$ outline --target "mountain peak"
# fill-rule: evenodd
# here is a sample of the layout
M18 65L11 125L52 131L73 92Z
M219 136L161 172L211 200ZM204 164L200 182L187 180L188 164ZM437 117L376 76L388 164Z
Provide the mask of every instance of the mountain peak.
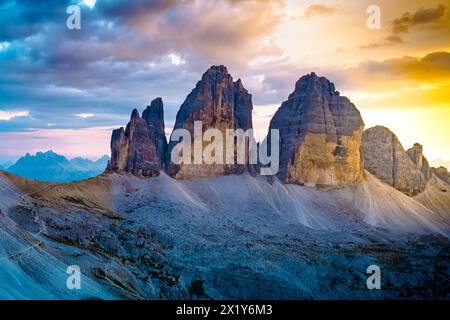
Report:
M227 74L228 72L226 66L222 65L213 65L204 73L206 74L210 74L214 73Z
M177 114L174 130L182 128L188 130L194 137L194 122L201 121L204 131L212 128L224 131L228 129L243 129L244 131L252 128L252 114L253 105L251 96L243 86L241 81L234 82L232 77L225 66L222 65L218 66L212 66L203 74L201 79L191 93L186 97ZM173 141L169 144L166 158L167 162L167 170L170 175L177 178L192 178L199 177L218 176L233 173L239 174L245 171L246 165L223 165L223 158L220 164L203 165L195 164L184 164L178 165L170 162L170 153L177 144L177 141Z
M167 143L164 131L164 120L163 103L161 98L155 98L143 113L141 118L137 109L133 109L130 121L127 126L125 131L121 128L113 131L111 139L111 161L108 165L107 172L127 172L143 176L157 176L163 167L164 156Z
M281 137L280 154L280 168L278 177L285 182L314 185L343 185L359 181L363 174L363 165L361 161L360 152L361 137L364 123L358 110L347 98L341 96L335 91L334 84L324 77L319 77L313 72L303 76L297 81L294 91L276 112L270 123L270 129L278 129Z
M109 156L105 154L106 155L104 155L97 160L97 162L104 161L109 161L110 159L110 157Z
M162 98L158 97L151 102L150 106L147 106L147 107L142 114L142 118L147 122L148 126L153 127L158 127L162 126L162 130L164 131L164 117L163 102Z
M232 80L231 76L228 72L227 68L226 67L222 65L218 66L214 65L216 66L211 66L202 76L201 82L206 83L214 83L223 81L225 79Z
M328 95L340 95L335 89L334 83L330 81L325 77L318 76L314 71L310 73L303 76L296 82L294 92L288 98L292 98L298 95L312 94L316 92L320 92L324 93Z
M135 119L139 119L140 117L139 111L135 108L134 108L131 115L131 120Z

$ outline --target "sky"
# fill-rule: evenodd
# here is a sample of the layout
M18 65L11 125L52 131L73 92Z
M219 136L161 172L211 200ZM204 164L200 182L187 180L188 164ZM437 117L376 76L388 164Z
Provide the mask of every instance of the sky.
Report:
M162 97L164 102L166 127L169 133L181 104L209 66L221 64L226 66L235 80L240 79L253 96L254 110L254 126L259 139L265 134L271 116L293 90L296 81L303 75L313 71L333 82L342 95L347 96L360 110L367 128L377 125L384 125L393 131L406 149L418 142L424 145L425 156L430 160L450 160L450 1L384 0L329 1L185 0L126 1L112 0L2 0L0 4L0 151L0 162L17 158L28 152L52 150L69 157L81 156L94 159L109 153L111 129L126 125L133 107L142 110L156 97ZM66 25L67 6L78 5L81 13L81 30L69 30ZM380 29L368 28L367 21L373 13L367 11L370 4L380 8Z

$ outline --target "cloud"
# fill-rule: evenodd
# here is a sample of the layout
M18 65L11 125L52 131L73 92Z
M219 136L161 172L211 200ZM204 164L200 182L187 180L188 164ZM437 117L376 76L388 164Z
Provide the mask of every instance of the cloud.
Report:
M82 113L80 114L76 114L74 115L80 118L85 119L91 118L95 116L95 114L89 113Z
M146 16L150 14L157 15L162 13L178 5L192 4L195 0L186 0L182 1L174 0L155 0L151 1L145 0L136 0L132 1L100 1L97 5L98 10L105 16L110 18L122 20L128 22L141 15Z
M10 46L10 43L8 42L0 42L0 51L5 50Z
M156 9L152 7L147 11L143 10L133 16L128 17L128 24L145 36L147 41L156 41L170 51L187 53L184 58L193 64L216 64L221 63L230 66L244 66L250 58L258 55L276 52L278 48L265 45L263 40L270 36L281 22L283 15L278 11L284 1L258 1L254 0L244 1L208 1L204 0L193 3L189 1L177 6L166 7L160 11L158 15L153 15Z
M337 7L329 5L323 4L312 4L305 9L304 15L303 17L307 19L311 18L315 16L324 15L330 15L335 13L338 11Z
M83 4L87 6L88 8L92 9L94 8L96 4L96 0L83 0L82 3Z
M252 86L253 99L255 106L262 105L280 105L294 89L295 82L303 75L313 71L335 83L337 90L344 94L348 93L348 97L356 103L363 101L374 107L389 105L395 108L402 108L406 106L426 106L431 105L449 107L450 95L450 52L439 51L430 53L421 57L406 56L392 59L380 60L366 60L354 65L343 67L338 66L332 67L326 67L318 66L305 68L290 64L269 64L262 66L263 72L259 70L260 74L264 75L257 84ZM252 80L252 76L243 78L244 86L249 87L247 83Z
M336 84L336 88L345 95L360 108L372 109L376 110L382 107L389 109L421 109L432 108L446 110L450 110L450 77L450 52L434 52L421 57L406 56L399 58L378 61L368 60L352 67L328 70L327 77Z
M399 44L404 42L402 38L400 36L396 35L389 35L382 40L377 42L372 42L368 44L360 46L358 47L361 49L371 49L383 47L392 46L392 45Z
M20 111L14 110L4 111L0 110L0 120L6 121L10 121L12 119L20 117L26 117L30 115L30 112L28 111Z
M427 8L420 8L413 13L407 12L403 13L400 17L396 18L391 22L390 27L389 35L384 38L383 40L360 46L363 49L369 49L390 46L402 43L404 43L402 36L412 32L412 31L423 30L433 31L445 29L450 29L450 16L448 13L448 7L439 4L437 7ZM447 34L446 39L448 36L448 32Z
M434 77L446 78L442 73L447 72L445 55L432 55L423 60L411 57L397 61L365 61L352 69L338 70L331 65L342 63L356 63L358 58L336 60L324 55L330 49L341 45L342 26L330 29L330 24L341 18L335 12L343 12L348 6L342 2L311 5L303 12L297 1L231 0L218 1L212 0L98 0L92 8L81 4L82 30L72 32L65 27L66 9L69 4L79 3L83 0L7 0L0 4L0 81L0 106L9 106L6 112L19 111L25 106L30 116L13 117L6 121L1 121L0 134L29 133L31 128L38 130L82 130L93 127L125 125L129 119L131 108L136 107L142 110L155 97L162 96L165 108L166 128L170 129L180 105L208 67L214 64L225 64L235 79L240 78L252 94L255 106L279 105L293 89L294 83L303 74L314 71L335 81L338 87L361 89L365 85L382 86L382 81L373 80L378 76L385 82L384 89L393 81L401 81L427 77L434 83ZM446 17L432 18L436 11L430 12L425 9L408 15L413 21L406 32L394 34L392 24L381 45L392 45L411 40L406 37L418 30L437 30ZM297 32L303 24L317 24L318 35L324 32L323 41L311 44L311 49L289 50L291 43L307 44L301 33L295 38ZM311 19L294 21L288 19L287 14L299 11ZM317 59L307 57L318 48ZM426 64L431 65L429 73L422 67ZM351 48L344 55L354 55ZM311 66L309 61L323 61ZM340 43L329 43L330 37ZM298 11L290 9L293 2ZM25 139L22 148L30 141ZM108 145L109 136L103 140ZM435 44L432 48L443 48Z
M41 0L5 0L0 6L0 25L2 26L0 29L0 41L8 41L26 38L36 33L36 30L40 30L50 23L61 21L65 24L64 15L62 20L60 16L65 14L67 6L74 3L70 0L49 0L45 1Z
M177 66L186 63L186 61L178 55L174 53L170 53L168 56L172 64Z
M266 37L270 37L282 20L284 1L232 0L219 2L211 0L183 1L168 0L142 1L97 1L94 7L81 6L82 22L81 31L70 31L65 27L66 7L70 4L82 2L75 0L50 0L48 5L39 0L7 1L8 6L0 5L0 9L7 8L5 12L0 12L0 43L8 43L8 47L0 51L0 105L6 105L15 110L26 104L33 117L26 120L16 118L1 126L0 131L25 130L30 127L47 129L50 122L56 128L81 128L90 127L98 121L105 125L126 123L132 106L145 107L154 97L163 96L167 121L173 120L181 103L206 69L213 64L225 64L232 70L245 70L251 57L279 54L275 45L265 43ZM95 118L78 118L75 122L67 114L67 109L73 114L93 113Z
M360 75L365 74L367 79L373 78L382 81L386 79L394 80L397 79L405 81L405 80L428 81L438 81L449 78L450 70L450 52L433 52L421 58L407 56L400 58L386 60L378 62L376 61L368 61L361 64L352 70L355 71Z
M439 5L435 8L421 8L415 11L414 13L406 12L400 17L393 20L392 25L392 33L397 34L406 33L410 31L412 27L422 26L426 26L430 28L443 27L448 23L448 18L444 17L447 10L447 7L443 5Z

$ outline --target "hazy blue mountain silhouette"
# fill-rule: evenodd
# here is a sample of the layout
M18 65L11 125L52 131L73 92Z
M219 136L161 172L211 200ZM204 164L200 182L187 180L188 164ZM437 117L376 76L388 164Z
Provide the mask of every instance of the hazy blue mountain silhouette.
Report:
M63 156L51 151L45 152L38 152L34 155L27 154L19 159L15 164L5 170L11 173L23 177L48 182L68 182L87 179L99 175L105 170L109 157L105 155L95 162L91 160L79 157L70 160Z
M13 165L14 165L15 162L11 160L9 160L5 162L0 164L0 169L5 170Z

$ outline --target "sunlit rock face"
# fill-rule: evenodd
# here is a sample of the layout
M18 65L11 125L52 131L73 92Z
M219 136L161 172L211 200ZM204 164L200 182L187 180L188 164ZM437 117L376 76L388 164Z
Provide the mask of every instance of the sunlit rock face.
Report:
M440 179L448 184L450 184L450 174L446 168L442 166L441 166L437 168L432 168L432 172Z
M355 106L345 97L340 96L332 83L323 77L318 77L314 72L300 78L295 86L295 90L281 106L276 113L270 123L270 129L278 129L280 133L280 169L277 176L284 182L311 185L339 186L353 183L360 180L363 174L363 169L360 150L361 140L364 124L359 112Z
M223 145L223 152L224 158L226 153L226 143L225 138L227 129L241 129L245 131L252 128L252 97L243 86L240 79L234 82L232 77L224 66L213 66L205 72L200 80L181 106L176 118L174 130L181 129L185 129L190 132L192 138L194 138L194 121L202 121L202 132L212 128L218 129L222 134L224 138ZM172 176L176 178L189 178L206 177L233 174L240 174L244 172L248 166L245 164L208 164L204 163L200 164L194 164L194 144L192 144L192 160L191 164L176 164L171 161L171 153L174 148L179 142L177 141L171 141L168 147L168 151L166 155L167 163L167 172ZM202 151L208 146L209 142L203 142ZM248 163L248 152L245 162ZM225 157L224 160L220 163L225 163Z
M144 112L141 119L138 111L134 108L130 121L124 131L123 127L113 131L111 141L111 161L108 165L107 172L125 172L140 176L157 176L163 168L164 156L167 147L167 143L164 132L164 121L163 104L161 98L156 98Z
M423 157L422 148L418 143L406 153L395 134L386 127L376 126L363 131L363 144L364 166L370 172L384 182L394 187L405 194L412 196L422 192L431 176L431 172L427 160Z
M428 181L431 177L431 169L427 160L424 156L423 153L423 147L420 143L415 143L412 148L411 148L406 151L408 155L414 163L416 166L421 172L425 181Z

